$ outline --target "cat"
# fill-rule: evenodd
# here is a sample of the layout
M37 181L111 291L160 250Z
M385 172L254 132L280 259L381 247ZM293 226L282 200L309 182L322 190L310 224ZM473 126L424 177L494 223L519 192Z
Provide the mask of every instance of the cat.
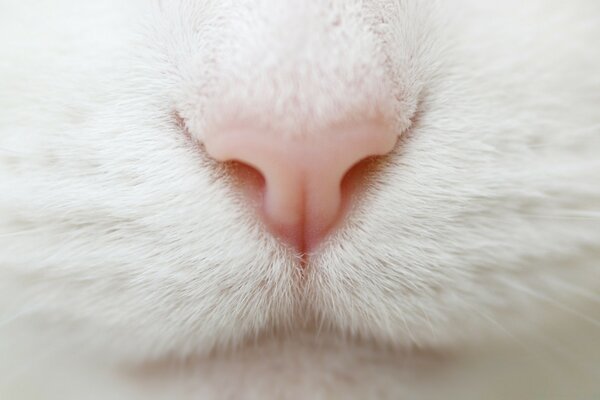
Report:
M590 399L600 396L600 5L596 0L501 2L466 0L134 0L126 1L0 0L0 398L17 399ZM233 149L224 156L213 146L221 140ZM360 145L350 145L353 129L362 130ZM385 147L370 149L378 136L385 137Z

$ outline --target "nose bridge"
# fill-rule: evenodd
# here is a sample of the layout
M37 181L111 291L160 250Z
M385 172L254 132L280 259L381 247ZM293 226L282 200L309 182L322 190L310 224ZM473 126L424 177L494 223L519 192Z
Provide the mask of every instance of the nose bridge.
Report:
M350 50L352 42L360 47L364 54L374 42L373 30L369 28L369 19L364 17L362 2L341 0L310 1L302 0L249 0L251 4L247 5L243 11L232 16L229 27L230 33L228 39L232 39L240 45L239 51L248 50L242 54L244 58L253 54L262 59L271 51L292 59L297 62L308 56L323 54L331 55L332 50ZM343 43L347 44L337 49L332 45L341 45ZM360 55L357 51L354 56Z
M214 82L216 92L211 101L211 115L217 121L210 121L217 125L234 120L246 119L263 124L265 128L289 135L309 134L313 132L324 132L328 126L347 121L352 116L360 121L391 113L393 99L392 86L384 66L385 60L379 40L362 17L355 2L323 2L292 0L262 0L259 7L249 7L250 13L243 15L244 23L231 23L226 48L220 51L219 68L223 71ZM350 7L344 3L354 3Z

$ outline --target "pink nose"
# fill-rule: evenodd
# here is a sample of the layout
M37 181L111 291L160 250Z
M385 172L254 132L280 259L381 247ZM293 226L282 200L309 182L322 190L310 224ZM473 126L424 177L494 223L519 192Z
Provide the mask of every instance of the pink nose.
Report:
M253 185L252 190L259 200L263 219L274 234L303 253L315 248L341 217L343 203L341 185L343 179L353 166L371 156L386 154L392 150L398 137L382 125L375 123L365 123L339 128L334 132L326 132L321 135L308 135L304 137L290 137L262 132L248 127L223 131L208 136L204 141L205 148L212 157L220 161L238 161L256 170L263 178L264 185Z

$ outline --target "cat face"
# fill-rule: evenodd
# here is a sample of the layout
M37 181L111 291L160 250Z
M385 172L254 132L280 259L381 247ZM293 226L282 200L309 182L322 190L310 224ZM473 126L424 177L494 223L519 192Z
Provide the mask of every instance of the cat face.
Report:
M597 258L600 246L600 229L593 213L600 205L598 142L600 53L597 49L600 11L596 1L505 3L377 0L373 1L169 1L154 4L106 2L101 5L71 4L65 15L50 21L61 29L33 37L37 33L8 24L6 29L26 39L19 43L0 42L10 65L1 66L0 197L0 302L6 315L23 314L23 318L100 348L113 347L120 356L187 355L238 346L257 338L292 337L298 334L396 347L419 346L440 348L478 339L504 325L516 330L530 327L547 316L547 300L572 301L565 288L598 289ZM343 121L358 121L381 115L399 139L393 151L370 164L344 222L303 259L266 229L228 164L213 160L203 142L231 120L251 121L266 131L308 139L314 146L344 131L327 128Z

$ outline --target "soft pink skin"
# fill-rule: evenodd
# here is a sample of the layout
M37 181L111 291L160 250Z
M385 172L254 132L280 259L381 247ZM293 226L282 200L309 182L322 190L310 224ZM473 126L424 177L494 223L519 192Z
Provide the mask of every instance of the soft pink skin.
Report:
M248 126L236 128L210 135L203 141L208 153L218 161L235 160L256 169L263 177L266 184L262 187L252 187L251 191L264 191L261 196L261 216L273 233L301 253L309 252L316 247L341 216L342 205L346 199L342 199L341 184L344 177L353 166L368 157L387 154L394 148L397 138L393 131L376 122L367 122L358 124L338 126L333 129L343 131L328 135L308 135L300 137L271 134ZM318 142L313 139L319 137Z

